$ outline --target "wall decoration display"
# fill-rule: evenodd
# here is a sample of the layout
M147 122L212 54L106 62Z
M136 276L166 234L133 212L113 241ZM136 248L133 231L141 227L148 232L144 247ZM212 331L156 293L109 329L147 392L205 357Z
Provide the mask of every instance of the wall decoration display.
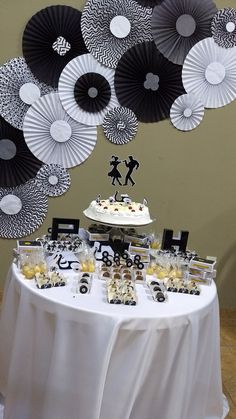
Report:
M175 99L180 95L185 93L181 79L181 73L182 67L172 63L165 58L157 49L154 42L145 42L136 45L128 50L122 57L118 64L115 74L115 88L118 99L121 105L130 109L135 113L139 121L144 122L157 122L169 117L170 108Z
M42 95L52 92L53 88L40 81L34 76L23 57L18 57L10 60L0 67L0 113L2 117L14 127L23 130L23 119L30 105L36 101Z
M70 175L66 169L59 165L55 164L50 164L48 165L43 165L38 172L35 179L37 185L41 191L42 191L47 195L53 197L59 196L65 193L69 189L71 182Z
M48 206L47 197L38 188L34 179L22 185L12 188L0 188L0 238L18 238L26 236L32 233L41 226L46 216Z
M81 25L83 37L86 45L91 54L101 63L109 67L115 68L123 53L132 46L140 42L145 41L152 40L151 25L151 21L152 9L145 8L140 5L134 0L104 0L88 0L85 5L84 9L82 13Z
M42 162L35 157L28 148L24 139L22 131L18 130L7 123L4 119L0 117L0 187L13 187L24 183L28 180L34 178L36 174L42 165Z
M106 115L103 122L103 128L105 135L109 141L115 144L120 144L118 145L126 144L132 140L135 136L137 132L138 126L138 122L137 118L134 113L130 109L123 107L118 107L109 111Z
M23 54L29 66L35 75L41 80L55 87L57 87L59 77L61 72L67 63L77 56L86 53L87 49L84 43L81 31L81 12L73 7L59 5L47 7L41 10L31 17L26 26L23 35L22 48L23 46Z
M183 131L188 131L193 129L197 127L201 122L203 118L204 114L204 106L198 98L193 94L189 93L178 97L173 104L170 111L170 115L171 121L176 128Z
M226 49L221 47L215 43L213 38L206 38L195 45L190 51L185 60L183 67L182 76L183 82L186 92L193 93L198 96L206 108L216 108L221 107L233 101L236 97L236 74L235 70L236 66L236 48Z
M211 36L211 21L217 10L215 5L212 0L189 0L185 1L181 0L165 0L161 5L157 6L153 9L152 22L152 30L153 38L158 49L163 55L171 61L176 64L182 65L187 54L194 44L207 37Z
M114 70L102 65L90 54L85 54L75 58L65 67L61 74L58 85L60 98L63 106L70 116L77 121L87 125L101 125L107 112L115 107L119 105L115 92L114 85Z
M220 46L226 48L231 48L236 46L236 9L230 8L219 9L213 18L211 25L212 36L215 42Z
M42 97L29 108L24 121L24 134L27 145L34 155L39 158L42 162L49 164L58 164L66 168L77 166L86 160L92 152L96 144L97 138L97 131L95 126L86 126L75 121L65 112L60 101L58 93L52 93Z

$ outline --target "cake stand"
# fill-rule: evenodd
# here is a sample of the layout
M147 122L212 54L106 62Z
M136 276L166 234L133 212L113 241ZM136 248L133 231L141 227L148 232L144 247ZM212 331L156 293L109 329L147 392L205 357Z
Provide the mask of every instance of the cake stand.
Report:
M88 211L84 210L83 212L86 217L87 218L100 224L106 226L111 227L110 231L108 232L109 236L109 244L114 252L118 252L122 255L126 249L127 250L129 246L129 243L123 241L126 234L121 230L124 228L134 228L143 227L149 225L156 220L154 220L154 219L144 223L133 223L131 224L127 222L128 223L119 223L119 220L114 215L114 223L102 221L97 217L92 217L90 216Z

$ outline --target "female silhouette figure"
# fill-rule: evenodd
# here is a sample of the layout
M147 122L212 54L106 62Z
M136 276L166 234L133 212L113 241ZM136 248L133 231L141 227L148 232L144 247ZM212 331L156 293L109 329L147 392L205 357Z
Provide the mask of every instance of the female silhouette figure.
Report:
M112 185L115 185L115 181L117 181L119 185L122 185L119 179L121 178L121 175L117 167L121 162L117 156L112 156L112 160L110 160L110 165L113 166L112 170L108 173L108 176L112 177Z

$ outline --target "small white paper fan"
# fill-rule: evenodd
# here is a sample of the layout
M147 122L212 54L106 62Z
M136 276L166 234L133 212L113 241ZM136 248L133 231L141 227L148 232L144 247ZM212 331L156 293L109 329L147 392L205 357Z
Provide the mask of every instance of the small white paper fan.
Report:
M192 49L191 49L184 62L182 73L182 78L184 87L187 93L193 93L198 96L206 108L216 108L224 106L233 101L236 97L236 47L228 49L225 49L216 44L212 38L207 38L197 43Z
M96 144L97 138L97 132L96 127L83 125L70 118L63 108L57 93L52 93L41 98L31 106L26 115L24 122L24 132L25 140L32 153L45 163L50 164L58 164L66 168L77 166L87 159L92 152Z
M62 104L66 111L73 119L87 125L101 125L107 112L115 107L119 105L114 88L114 70L106 67L97 62L91 54L85 54L75 58L69 62L62 72L59 81L59 93ZM75 87L76 83L81 77L88 73L97 73L104 77L109 84L110 94L110 99L108 105L101 110L94 113L86 111L79 106L75 98ZM94 88L91 84L90 89ZM98 90L97 95L101 94Z
M191 94L186 94L182 95L175 100L171 108L170 113L170 118L173 125L178 129L184 131L188 131L192 130L198 126L201 122L203 118L204 114L204 105L200 101L195 95L190 93Z

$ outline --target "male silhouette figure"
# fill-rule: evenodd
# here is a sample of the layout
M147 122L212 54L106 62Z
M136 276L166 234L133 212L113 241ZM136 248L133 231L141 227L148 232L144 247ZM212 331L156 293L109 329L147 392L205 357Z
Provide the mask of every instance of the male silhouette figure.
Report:
M125 164L128 169L128 171L125 178L125 182L124 185L127 185L129 180L131 183L133 187L135 183L131 176L132 173L135 168L137 170L139 167L139 163L136 159L135 161L132 156L127 156L129 157L129 161L125 160L124 161Z

